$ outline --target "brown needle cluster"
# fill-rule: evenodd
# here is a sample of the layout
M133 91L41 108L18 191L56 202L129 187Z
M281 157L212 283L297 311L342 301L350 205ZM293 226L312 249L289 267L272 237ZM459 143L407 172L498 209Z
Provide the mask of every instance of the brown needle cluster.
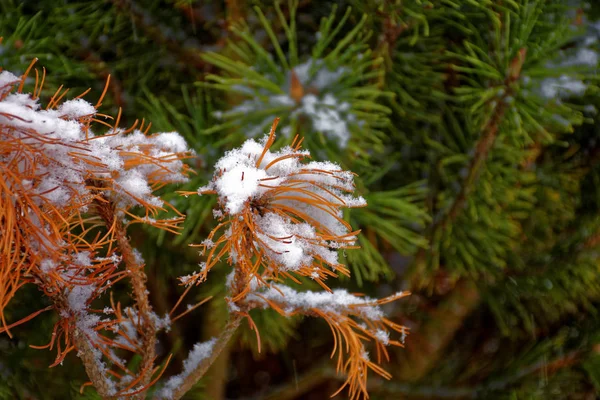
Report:
M388 357L386 345L402 346L401 342L389 339L388 329L406 335L407 329L385 318L379 306L409 294L399 293L381 300L374 300L352 295L342 290L331 290L326 283L327 279L349 274L348 270L338 259L339 251L354 248L357 234L345 220L342 209L367 205L363 199L352 196L354 175L329 162L304 162L311 154L301 150L301 142L296 137L291 145L278 151L271 150L275 140L275 130L278 120L275 120L269 135L261 143L250 139L240 147L227 153L217 164L213 180L206 186L198 190L198 194L217 194L219 206L215 213L220 222L200 246L206 257L201 270L180 280L186 285L197 284L206 280L209 272L219 261L226 259L235 268L228 283L231 295L228 299L230 309L235 315L247 317L251 326L256 329L248 313L249 309L270 307L287 316L299 314L322 318L327 321L334 335L334 347L332 355L338 354L337 370L347 374L347 380L340 390L348 386L351 399L367 396L366 377L369 369L389 379L390 375L377 364ZM298 292L280 283L289 280L299 284L302 277L312 279L323 288L325 292ZM364 342L374 341L377 354L377 362L370 360ZM195 194L187 191L184 195Z
M93 385L103 398L133 397L143 399L149 387L158 381L171 357L158 367L155 352L157 331L169 328L170 316L158 317L149 302L143 258L131 245L126 232L129 224L142 223L176 233L184 216L154 193L165 184L187 181L188 168L183 162L191 153L183 139L176 133L148 134L149 126L135 124L129 129L119 129L120 112L116 119L96 113L108 86L95 106L79 97L63 101L67 91L60 88L43 109L39 99L45 76L37 71L33 94L23 92L25 79L32 70L34 62L21 78L0 69L0 332L5 332L45 311L53 309L60 315L48 344L34 347L57 350L56 365L71 351L76 350ZM341 290L331 290L326 280L350 273L339 257L343 251L355 248L357 234L345 219L343 209L367 205L363 198L354 196L354 174L330 162L310 161L297 136L290 146L274 151L276 119L268 136L261 141L247 140L240 148L229 151L217 162L215 175L209 185L184 195L218 194L218 207L214 212L220 222L201 245L207 260L198 272L180 279L189 288L206 280L211 269L222 260L234 266L228 282L231 319L219 337L193 347L181 373L170 378L155 395L159 398L178 399L202 377L234 334L244 316L259 334L248 312L252 309L271 307L283 315L305 315L324 319L332 329L338 370L346 375L350 399L368 397L366 381L369 369L389 379L389 375L379 364L388 357L386 345L400 346L407 329L387 319L379 306L408 295L401 292L378 301ZM53 304L14 323L7 320L6 306L24 284L35 284ZM132 287L130 305L113 301L112 286L125 279ZM323 288L322 292L296 291L282 283L290 280L298 284L311 279ZM131 370L127 363L135 353L142 360L138 368ZM377 359L370 360L367 343L374 343ZM175 218L159 219L160 211L172 211ZM402 341L390 339L390 330L401 334ZM99 126L109 129L101 136L92 131ZM104 309L94 309L104 295ZM174 319L194 310L201 302Z
M229 152L216 166L217 170L212 183L200 189L197 194L219 194L219 209L214 212L221 222L209 235L207 240L200 244L207 259L199 272L181 279L186 284L199 283L206 280L208 272L224 257L237 268L239 280L234 281L236 295L230 300L234 303L248 293L253 279L262 283L287 278L299 283L294 275L310 277L328 291L325 280L338 274L349 275L349 271L338 259L338 250L356 248L355 243L358 231L354 231L344 218L341 208L366 206L363 198L353 198L350 194L354 189L353 174L332 163L315 162L303 163L303 159L310 158L309 152L301 150L301 140L295 139L291 145L277 152L270 151L275 139L276 120L271 129L269 136L260 144L251 139L240 149ZM186 191L185 196L197 193Z
M60 88L43 108L39 102L45 75L35 70L36 79L32 94L23 92L25 81L32 70L35 60L23 76L19 77L0 69L0 331L11 335L11 329L50 309L56 310L61 318L55 325L51 340L47 345L35 347L57 349L56 366L71 350L77 350L95 387L102 396L136 395L145 391L152 382L155 357L156 331L168 327L168 320L157 317L148 302L142 258L129 244L125 228L132 223L144 223L170 231L177 231L182 215L169 219L156 218L160 211L175 210L152 193L168 183L185 181L188 170L183 161L190 153L183 139L174 132L149 136L143 122L128 129L118 129L120 115L110 124L111 117L96 113L107 89L94 107L79 97L63 102L67 90ZM7 321L6 306L24 284L34 284L53 302L52 306L35 312L18 321ZM111 306L101 310L92 309L92 302L109 291L114 283L127 278L133 287L133 304L125 309L111 300ZM138 372L128 370L125 362L116 354L128 351L142 356L142 364ZM105 135L95 135L91 128L103 126L109 129ZM133 212L133 207L144 210L141 216Z

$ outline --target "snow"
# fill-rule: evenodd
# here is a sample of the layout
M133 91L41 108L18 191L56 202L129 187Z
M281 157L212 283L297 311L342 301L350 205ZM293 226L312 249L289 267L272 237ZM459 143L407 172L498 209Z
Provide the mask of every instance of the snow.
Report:
M280 265L282 270L294 270L303 265L309 265L313 262L310 253L313 247L320 247L318 246L312 246L307 239L317 239L315 231L313 227L306 223L293 224L279 215L273 213L269 213L264 216L256 219L261 232L257 236L266 246L267 250L270 254L270 258L277 260Z
M350 135L348 124L356 122L356 116L350 112L351 106L348 102L339 101L334 94L334 88L339 84L341 80L350 70L343 66L334 71L324 66L323 60L315 60L311 59L293 69L297 77L304 88L308 88L309 93L303 96L300 107L294 110L294 116L302 114L309 117L315 130L322 132L331 138L342 140L339 143L341 148L345 147ZM287 80L291 83L291 73Z
M292 270L296 270L303 266L310 266L313 262L315 256L319 256L331 265L338 265L338 260L337 251L328 249L326 243L319 239L313 226L306 223L292 223L289 219L285 219L279 215L272 213L268 213L261 217L257 217L256 222L259 229L257 236L263 243L264 249L267 253L270 259L276 261L281 271Z
M229 151L216 163L215 168L218 172L212 182L208 185L199 189L200 194L206 190L216 190L221 198L224 202L224 208L227 213L232 215L239 214L248 200L266 191L266 189L260 186L261 181L273 177L266 172L268 171L256 167L256 162L262 152L262 148L261 144L253 140L247 140L241 148Z
M540 90L543 97L547 99L554 99L569 96L582 96L587 89L587 85L581 80L566 75L562 75L558 78L547 78L541 81Z
M108 136L96 135L85 125L85 121L96 115L96 107L81 98L65 101L56 109L43 110L39 101L24 93L9 93L0 101L0 124L7 128L0 133L0 140L14 140L28 145L28 151L35 151L43 157L44 162L38 162L33 165L30 160L20 163L21 172L35 172L35 184L31 189L37 196L38 205L47 202L59 207L66 207L76 201L87 203L93 196L86 184L86 180L112 178L113 190L107 190L105 194L116 202L119 207L147 206L162 207L162 201L152 194L152 183L158 179L164 183L187 182L180 155L190 151L183 138L175 132L161 133L149 137L138 130L126 135L122 129L117 129ZM0 93L5 86L19 80L12 74L4 70L0 75ZM23 183L32 187L30 179ZM24 157L15 152L15 158Z
M92 266L92 263L90 257L90 252L88 251L82 251L74 255L73 260L73 261L77 266L88 267Z
M119 322L115 327L115 332L121 331L126 335L119 335L113 340L117 343L130 347L132 346L131 341L135 342L139 340L138 332L140 327L141 317L137 311L137 310L131 307L127 307L123 311L122 317ZM154 325L157 331L164 330L168 332L171 326L171 321L169 315L167 314L162 318L155 313L151 311L148 314ZM102 311L106 314L114 312L111 308L106 308Z
M360 297L353 295L342 289L337 289L331 292L314 292L310 291L298 292L287 286L279 284L274 284L266 288L260 288L255 293L251 293L246 299L247 302L257 302L267 308L268 304L265 300L270 300L283 305L283 309L286 313L290 314L297 311L307 311L311 309L318 309L330 313L341 315L345 315L350 312L363 318L373 321L380 321L384 316L382 308L375 304L376 300L368 297Z
M201 242L201 245L208 249L214 247L215 245L215 243L210 239L206 239Z
M140 200L150 204L156 207L161 207L163 204L162 200L152 195L152 190L141 171L137 170L130 170L122 173L115 181L117 190L116 193L118 194L121 201L119 202L121 206L129 205L133 205Z
M133 343L139 342L139 338L137 326L139 322L139 318L137 313L132 307L127 307L123 312L123 317L116 326L116 332L122 331L125 334L118 334L115 339L114 339L116 343L121 344L129 347L133 345L130 341L135 342Z
M100 317L97 315L88 313L88 302L90 302L96 290L96 285L76 285L69 289L70 288L65 289L67 298L68 314L64 316L70 316L74 318L76 327L86 335L86 339L90 341L93 348L94 344L99 344L99 338L95 328L100 321ZM100 353L99 360L103 357Z
M295 101L289 96L287 95L277 95L270 97L271 102L276 105L287 106L291 107L296 105Z
M252 230L251 254L261 254L263 266L276 275L278 271L292 271L317 279L325 276L319 273L325 264L335 270L342 267L338 259L338 250L354 245L356 237L350 234L350 226L345 223L341 209L345 207L358 207L366 205L364 198L353 196L354 186L354 174L331 162L302 162L310 156L310 152L292 148L288 146L276 151L271 151L267 136L259 141L250 138L240 147L227 152L216 164L213 179L206 185L198 189L198 194L217 193L219 208L214 216L221 218L227 215L232 223L248 224ZM199 275L206 277L206 270L179 278L185 285L197 283ZM235 264L238 256L234 251L235 245L230 245L229 260ZM232 224L223 233L223 237L229 240L238 240L231 237ZM214 245L213 240L202 242L205 251Z
M307 61L293 68L299 81L305 87L313 87L321 91L322 91L333 86L339 82L343 76L351 72L349 68L345 67L341 67L335 70L329 69L321 59L317 59L309 58ZM288 77L288 81L291 81L291 77Z
M173 153L182 153L190 151L189 147L182 136L175 132L169 132L167 133L163 133L153 136L153 141L158 147Z
M13 74L8 71L4 71L0 72L0 96L2 95L11 89L13 85L19 82L19 78Z
M225 282L225 286L230 290L234 281L235 275L235 270L234 268L226 277Z
M400 342L404 345L406 340L407 334L406 328L405 330L403 327L401 334Z
M72 119L77 119L81 117L88 116L92 116L96 114L96 110L94 106L82 99L75 99L73 100L67 101L58 107L58 115Z
M379 329L375 332L374 336L379 342L385 345L388 345L389 343L389 332Z
M187 376L205 359L209 357L212 353L213 348L217 341L217 338L213 338L209 340L210 341L195 344L194 347L190 352L187 359L184 362L184 367L182 375Z
M95 286L91 285L77 285L72 288L68 293L67 300L69 307L72 311L76 313L85 311L87 308L87 303L91 298L96 288Z
M213 209L213 216L215 219L219 219L223 218L224 215L222 211L217 209Z
M587 69L591 71L596 71L598 67L599 57L597 50L588 46L594 46L598 39L598 33L593 30L597 27L590 23L587 34L583 36L574 50L560 51L558 53L557 61L548 63L546 67L551 68L557 67L563 69L566 67L579 67L578 70ZM588 84L577 75L577 69L571 75L563 74L557 77L549 77L539 81L539 91L542 97L546 99L560 99L571 96L582 96L587 89ZM528 82L524 80L524 84L528 84Z
M49 259L43 259L40 264L40 268L44 273L48 273L53 270L57 267L57 265L53 260Z
M341 148L345 148L351 136L351 132L349 127L349 123L355 122L356 118L352 113L348 112L350 108L350 104L346 102L339 102L332 94L328 93L321 99L313 94L308 94L302 98L301 107L295 110L292 115L296 116L300 114L308 116L315 130L324 134L330 138L335 139Z
M227 211L231 214L238 214L242 209L246 200L254 196L258 192L260 181L268 177L267 172L263 170L242 165L238 165L223 173L223 174L216 184L216 188L220 194L228 199Z
M189 286L195 283L198 275L206 270L206 266L207 267L205 262L203 262L198 264L200 268L200 272L195 272L191 274L185 276L181 276L178 278L183 285L188 286Z
M582 65L596 67L598 64L598 53L594 50L587 48L579 48L573 57L567 59L560 64L563 66L573 66Z
M354 189L352 173L341 169L337 164L329 162L311 162L304 164L298 159L310 156L308 151L296 151L288 146L278 151L274 152L267 150L258 166L256 164L263 151L267 136L260 143L250 138L239 148L227 152L215 165L216 172L211 182L206 186L199 188L199 194L213 190L217 192L224 209L230 215L241 214L247 202L268 193L275 187L284 185L290 180L307 182L304 188L310 190L329 202L341 206L354 207L366 204L363 198L354 198L343 193L339 188L350 191ZM316 187L313 182L325 186L327 190ZM339 228L332 228L333 231L340 232ZM271 162L281 158L281 160L272 164ZM300 191L294 195L302 196Z
M65 294L67 298L67 303L68 309L61 312L62 317L70 317L74 318L76 327L87 337L84 339L90 342L90 348L92 352L99 370L106 376L107 367L103 360L103 352L97 347L104 346L101 340L95 329L101 321L99 316L94 314L88 313L88 304L91 300L96 290L96 285L76 285L69 289L65 289ZM109 389L109 394L114 394L117 392L115 383L108 376L105 380Z
M277 116L288 115L292 118L282 120L280 130L288 135L291 133L291 125L295 121L305 117L313 130L321 133L338 144L341 149L345 148L350 139L352 127L361 125L365 122L358 119L349 102L339 100L346 97L340 90L344 88L343 80L349 76L351 70L343 66L331 70L322 59L310 58L303 63L294 67L293 71L304 90L304 96L297 102L291 95L292 70L287 71L287 75L276 92L262 88L258 89L242 84L231 85L231 90L252 97L225 112L215 111L213 115L218 119L228 120L233 119L251 117L256 114L263 116L255 123L244 123L245 134L249 137L255 137L263 133L266 127Z
M98 349L92 346L91 350L95 359L99 371L105 378L108 374L109 369L105 366L107 365L102 361L103 357L103 353ZM115 395L117 392L116 384L113 380L108 377L104 380L108 387L108 395ZM78 357L80 354L78 351Z
M134 259L137 265L144 265L145 262L141 253L138 249L133 249L133 251Z

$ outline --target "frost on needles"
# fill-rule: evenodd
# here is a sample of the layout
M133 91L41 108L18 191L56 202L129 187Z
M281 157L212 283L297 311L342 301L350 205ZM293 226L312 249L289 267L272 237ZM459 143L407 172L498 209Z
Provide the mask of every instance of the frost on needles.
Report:
M206 279L206 275L219 259L226 254L251 277L264 278L273 278L289 272L310 277L321 283L329 276L334 276L336 271L348 274L347 269L338 261L338 249L354 248L357 234L343 218L342 208L361 207L367 205L363 197L354 197L354 174L343 170L335 163L314 161L302 162L311 156L308 151L300 149L300 141L296 141L278 151L270 151L275 138L275 122L270 135L258 142L250 138L240 148L229 151L215 165L216 171L211 182L198 190L198 194L214 193L218 195L219 207L222 223L209 235L207 244L201 245L208 257L205 267L193 277L186 277L187 284ZM251 261L254 255L262 263L256 264Z
M216 163L214 176L206 186L184 195L217 194L218 205L213 214L220 222L200 245L205 259L197 272L179 279L189 287L168 315L156 316L149 301L143 258L130 244L126 227L137 222L176 233L185 217L155 193L166 184L186 182L189 168L183 161L192 153L181 136L173 132L149 135L143 124L126 129L107 123L94 105L80 98L61 101L65 93L58 91L43 108L40 101L41 85L37 79L33 93L23 93L26 75L19 78L8 72L0 72L0 219L2 223L0 257L0 332L5 332L52 308L59 315L49 344L43 348L58 349L54 365L60 364L71 350L76 350L95 389L101 397L143 396L156 383L160 389L155 396L179 399L205 374L245 317L261 341L248 311L270 307L285 316L302 315L323 318L332 328L338 370L345 374L350 399L367 398L366 383L368 369L388 378L389 374L378 364L387 358L388 345L403 346L390 335L395 331L403 339L407 330L386 318L381 305L408 295L403 292L378 300L330 289L326 280L350 273L339 257L340 250L354 249L358 234L344 218L343 209L367 206L363 198L355 195L354 174L329 161L311 161L309 151L301 149L302 140L296 137L290 145L274 151L276 119L268 136L259 141L251 139L227 153ZM172 314L191 287L206 280L210 271L221 260L234 266L227 283L230 320L219 336L196 344L183 364L181 372L164 381L160 379L171 357L165 359L162 368L156 366L157 333L202 303L172 318ZM26 282L36 284L52 305L18 321L5 321L4 306ZM114 282L129 281L131 298L115 303L112 293ZM285 284L288 279L298 284L304 279L314 281L324 289L320 292L295 290ZM140 357L139 367L132 371L126 366L133 355ZM160 211L171 211L175 218L159 219ZM109 128L102 135L95 131L99 124ZM376 360L371 360L369 341L376 352Z
M183 218L157 219L158 211L173 208L154 193L159 186L187 181L188 168L182 161L191 154L182 136L173 132L148 135L143 124L124 129L108 123L106 116L97 113L97 106L79 98L62 101L66 91L59 89L44 107L39 99L45 74L40 81L37 70L33 93L23 91L32 63L26 74L20 78L7 71L0 72L0 225L0 332L5 332L47 310L54 309L60 317L55 325L50 343L42 348L58 349L54 365L60 364L70 351L75 350L83 361L89 376L101 396L126 394L146 387L153 362L142 362L142 372L128 371L117 379L111 373L114 366L123 369L125 362L116 355L116 350L145 353L140 345L146 332L168 328L168 318L160 319L144 301L144 289L139 290L133 306L122 311L120 304L112 304L109 315L92 309L91 303L111 290L114 283L123 279L143 281L143 261L128 242L125 230L130 223L143 223L174 231ZM35 284L49 299L52 305L16 322L5 320L5 306L25 283ZM142 217L134 212L133 208L141 210ZM134 321L128 314L139 316ZM98 126L104 133L94 132Z
M336 339L333 354L338 353L338 370L346 374L347 379L342 388L348 387L350 399L366 397L366 379L369 368L388 379L390 375L377 364L388 357L386 345L402 346L401 342L390 338L390 331L397 331L403 339L407 328L396 324L386 318L380 305L404 297L409 293L398 293L381 300L372 299L351 294L344 290L331 290L326 284L327 279L350 274L347 268L338 258L339 249L354 249L359 231L354 231L344 218L342 209L367 206L364 198L354 195L354 174L331 162L309 161L310 152L301 149L301 141L296 137L291 144L276 151L272 150L275 139L276 118L269 135L258 141L250 138L238 148L228 152L216 163L214 177L207 185L185 195L198 195L214 194L218 195L218 207L215 213L220 222L200 246L206 258L198 272L180 278L184 285L199 284L207 279L209 271L222 259L226 259L234 268L227 280L229 310L235 318L246 317L252 327L257 330L248 313L253 308L271 308L285 316L302 315L322 318L328 322ZM323 288L324 292L298 291L282 283L288 279L300 284L302 277L312 279ZM365 342L373 342L378 361L371 361Z

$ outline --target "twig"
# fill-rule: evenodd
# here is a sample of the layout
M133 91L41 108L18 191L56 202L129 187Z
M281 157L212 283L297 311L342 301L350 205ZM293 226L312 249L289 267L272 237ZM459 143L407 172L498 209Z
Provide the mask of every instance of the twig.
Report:
M84 331L79 328L76 323L68 324L68 335L70 337L78 356L81 360L87 375L98 394L103 399L114 399L114 391L109 384L110 378L106 373L107 369L102 363L100 350L94 348L88 337ZM65 310L68 314L69 307L67 306L68 302L63 291L57 290L52 292L46 292L53 304L53 308L60 314ZM62 356L64 359L65 353L71 350L66 350ZM43 277L38 280L43 282Z
M152 306L150 305L146 283L147 277L135 254L127 236L125 228L120 220L115 217L114 208L113 204L106 200L96 202L100 215L109 229L112 227L114 236L116 242L126 269L130 272L130 279L133 291L133 295L141 320L141 327L140 331L141 339L141 354L142 358L140 370L143 375L139 385L144 386L148 385L151 379L154 365L157 329L152 314ZM143 399L145 392L141 392L136 396Z
M204 375L230 341L240 324L242 316L238 314L232 314L231 318L218 338L209 356L201 361L191 373L186 376L182 384L177 389L172 392L172 400L178 400L196 384Z
M522 66L525 60L526 49L522 48L511 62L507 76L504 82L504 91L502 95L496 99L496 104L492 112L491 116L483 126L481 132L481 136L476 145L473 158L470 163L467 175L462 183L460 192L454 200L448 212L437 222L432 225L430 237L434 238L437 237L439 232L445 230L452 222L456 220L463 210L468 196L475 186L478 180L481 170L485 163L497 137L499 127L505 114L507 107L507 99L512 96L514 91L513 84L519 79ZM413 291L426 287L427 283L422 276L426 267L427 249L421 247L415 256L415 261L413 266L411 288Z
M230 366L230 356L232 348L232 342L230 341L221 352L211 367L207 372L206 379L206 384L204 388L205 397L216 400L224 399ZM227 319L227 305L223 302L213 302L210 307L210 311L203 316L203 324L202 328L204 337L209 338L215 337L221 333Z
M296 380L289 381L275 388L265 395L261 394L241 399L242 400L292 400L297 399L329 380L335 380L342 379L343 375L337 374L334 368L330 366L328 364L321 363L305 372ZM477 390L472 388L434 387L417 387L406 384L391 382L384 379L377 378L369 380L368 386L370 392L385 393L412 397L439 398L476 398Z
M501 390L523 378L534 373L544 370L547 374L552 374L563 368L569 367L574 365L581 361L584 351L580 350L574 350L554 359L549 362L542 360L518 370L515 374L505 378L492 381L480 388L479 391Z
M452 293L448 298L449 310L456 309L455 314L446 312L437 312L429 323L420 329L417 338L422 339L421 345L410 363L401 363L399 370L403 379L416 381L424 377L427 372L433 367L456 332L461 326L465 318L478 306L480 299L477 289L472 282L462 281L456 285L456 293ZM490 117L483 127L481 137L475 147L475 154L470 164L467 176L462 183L461 190L448 211L443 218L433 225L431 229L431 237L438 237L440 231L445 230L463 212L467 197L474 187L478 179L481 170L496 140L499 127L506 111L507 104L506 99L513 94L513 83L518 80L527 50L521 49L517 55L511 62L507 76L504 82L505 89L503 95L498 99ZM411 289L415 291L431 285L424 275L427 264L427 249L421 247L415 256L411 273ZM410 349L413 347L409 344L404 352L410 357ZM440 328L440 318L444 327Z
M98 394L104 399L108 399L112 398L111 391L107 383L109 378L105 375L104 368L99 364L100 360L94 355L94 350L88 341L85 335L81 330L74 328L73 337L74 342L77 349L77 354L82 361L87 374Z
M130 244L126 236L125 230L120 221L116 221L115 228L115 236L116 240L127 269L131 272L131 282L135 301L139 312L142 318L142 326L143 332L141 332L142 340L142 362L141 367L144 374L141 384L144 386L150 382L153 370L153 365L155 358L156 334L157 330L153 319L151 318L152 308L149 302L146 284L147 277L143 269L143 265L139 265L134 254Z

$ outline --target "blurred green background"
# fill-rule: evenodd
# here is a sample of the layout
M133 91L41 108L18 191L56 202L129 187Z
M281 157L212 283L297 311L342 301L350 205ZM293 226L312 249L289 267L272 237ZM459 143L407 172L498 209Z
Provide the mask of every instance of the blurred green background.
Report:
M164 196L188 216L181 236L143 228L130 230L131 241L144 254L152 304L159 315L168 312L183 291L176 278L191 273L203 259L188 244L201 242L214 225L212 197L184 198L173 190L195 190L211 178L214 161L247 138L264 136L275 117L281 117L277 146L286 145L296 133L302 135L315 160L332 160L358 174L358 192L368 200L369 207L351 210L346 217L361 232L359 249L344 254L353 276L334 285L378 297L409 289L413 295L385 307L392 319L411 328L405 348L391 351L391 360L383 366L393 374L391 382L370 376L370 399L596 399L600 390L600 266L600 164L598 65L600 42L600 5L596 1L538 0L299 0L295 1L207 0L1 0L0 5L0 67L22 74L33 58L48 71L42 99L46 101L61 84L71 88L72 98L91 86L87 99L94 103L110 74L111 86L100 112L114 115L123 108L122 127L142 118L152 123L152 132L178 130L197 153L190 163L197 172L188 185L164 189ZM260 331L263 351L258 355L255 334L245 327L187 399L327 399L342 382L328 356L333 342L325 322L311 319L286 319L271 311L252 312ZM28 346L48 343L56 315L43 314L0 339L0 399L62 399L97 398L92 388L78 389L87 379L74 353L61 365L48 370L55 354ZM213 300L173 325L160 339L159 362L174 354L166 374L177 373L192 344L218 334L226 319L224 279L230 268L224 265L212 270L209 281L194 290L190 302L214 295ZM25 286L6 310L12 322L48 304L37 289Z

